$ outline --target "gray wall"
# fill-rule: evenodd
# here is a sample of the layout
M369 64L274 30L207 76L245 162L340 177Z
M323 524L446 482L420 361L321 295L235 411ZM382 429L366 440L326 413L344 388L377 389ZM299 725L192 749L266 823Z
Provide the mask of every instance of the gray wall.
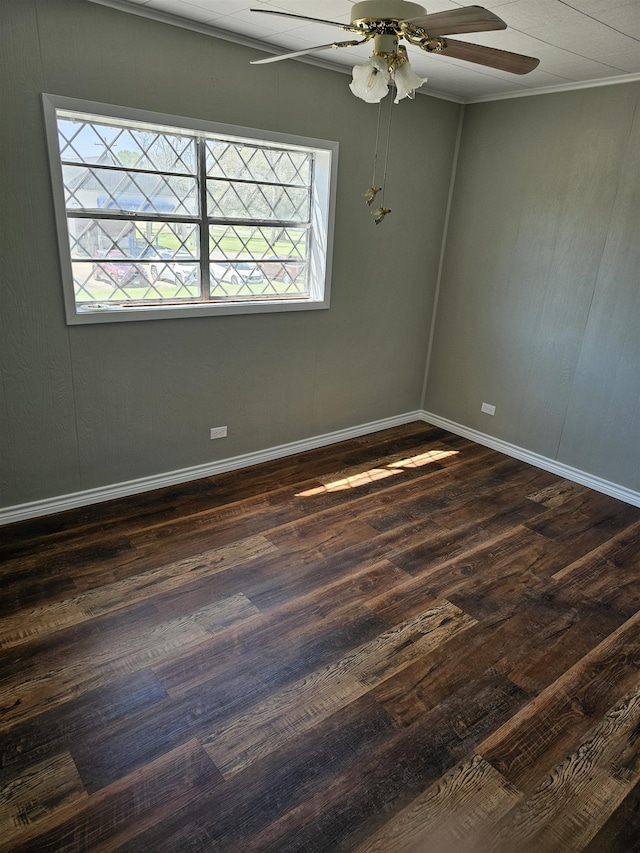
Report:
M0 165L4 198L0 214L0 352L2 371L0 402L0 506L9 506L246 453L419 408L459 106L422 96L395 109L388 200L394 212L376 228L360 195L369 184L376 109L352 98L344 75L296 62L251 69L253 50L78 0L4 0L0 9ZM640 109L640 84L632 84L474 105L466 110L424 408L431 412L640 491ZM339 141L341 147L331 310L70 327L65 326L40 101L42 91ZM227 423L230 438L210 443L208 427ZM479 413L482 400L498 406L495 418Z
M2 453L0 506L7 506L176 469L265 448L416 409L420 399L440 246L460 106L424 96L401 104L394 112L387 200L394 212L376 227L360 195L370 182L377 108L352 98L345 75L292 61L259 69L248 66L253 50L79 0L3 0L0 9L0 166L3 188L0 216L0 283L2 391L0 409ZM334 140L340 143L339 180L331 309L320 311L69 327L65 326L40 99L44 92ZM208 427L225 423L229 428L229 439L209 442Z
M632 489L640 489L640 100L640 83L466 106L463 132L424 408L437 414ZM483 400L498 406L494 417L479 412Z

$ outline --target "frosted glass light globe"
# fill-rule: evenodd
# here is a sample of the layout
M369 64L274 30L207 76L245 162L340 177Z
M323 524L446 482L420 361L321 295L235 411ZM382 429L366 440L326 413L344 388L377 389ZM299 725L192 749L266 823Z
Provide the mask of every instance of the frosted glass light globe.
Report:
M374 56L366 62L353 68L353 79L350 86L352 93L368 103L379 103L387 93L389 85L389 74L385 60L380 57Z

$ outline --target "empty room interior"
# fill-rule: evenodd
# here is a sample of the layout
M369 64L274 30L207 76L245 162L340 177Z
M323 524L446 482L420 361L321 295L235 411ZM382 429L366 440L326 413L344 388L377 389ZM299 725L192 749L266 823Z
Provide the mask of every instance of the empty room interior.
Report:
M640 0L494 0L484 8L446 0L425 8L400 0L4 0L0 6L1 326L0 465L0 851L158 853L627 853L640 850Z

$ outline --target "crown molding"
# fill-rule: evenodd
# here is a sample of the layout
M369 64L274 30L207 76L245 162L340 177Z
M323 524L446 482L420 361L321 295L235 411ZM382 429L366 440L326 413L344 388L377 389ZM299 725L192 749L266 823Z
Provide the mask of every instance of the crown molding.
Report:
M174 26L275 55L282 52L285 48L264 41L218 28L212 25L189 20L176 15L122 0L88 0L92 3L112 8L123 12ZM426 87L416 90L419 94L460 104L473 104L570 91L635 82L640 80L640 71L628 74L585 81L564 83L552 86L533 88L466 99ZM344 74L352 74L349 67L317 57L307 55L294 58L294 61L312 65Z
M542 95L615 85L640 81L640 72L629 73L629 74L612 77L600 78L593 80L568 83L545 87L527 89L520 91L483 96L466 100L466 104L482 103L500 100L506 100L537 95Z
M213 25L186 19L176 15L122 0L89 0L89 2L141 17L202 34L239 45L256 49L268 53L277 54L288 49L277 46L252 37L218 28ZM305 56L294 58L298 61L347 74L351 74L350 68L316 57Z
M275 55L284 52L286 48L244 35L221 29L209 24L204 24L141 5L133 4L124 0L89 0L89 2L141 17L184 29ZM351 75L352 71L350 67L314 56L308 55L294 58L293 61L300 62L347 75ZM415 91L419 94L460 104L466 103L463 98L435 90L426 89L422 87Z

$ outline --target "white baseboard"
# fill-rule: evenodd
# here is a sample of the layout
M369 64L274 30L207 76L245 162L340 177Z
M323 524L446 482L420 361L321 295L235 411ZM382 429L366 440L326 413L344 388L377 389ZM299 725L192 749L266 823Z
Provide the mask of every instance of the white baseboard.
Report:
M0 509L0 525L37 517L171 486L269 461L419 420L469 439L483 445L635 506L640 506L640 493L483 433L424 410L417 410L396 416L371 422L258 451L221 460L141 478L13 506Z
M486 446L542 469L561 476L567 479L635 506L640 507L640 493L631 489L601 478L552 459L538 454L437 415L427 411L421 410L420 415L421 419L428 423Z
M422 413L417 410L399 415L270 448L217 461L105 486L8 507L0 509L0 525L37 517L158 489L269 461L412 422L423 420Z

